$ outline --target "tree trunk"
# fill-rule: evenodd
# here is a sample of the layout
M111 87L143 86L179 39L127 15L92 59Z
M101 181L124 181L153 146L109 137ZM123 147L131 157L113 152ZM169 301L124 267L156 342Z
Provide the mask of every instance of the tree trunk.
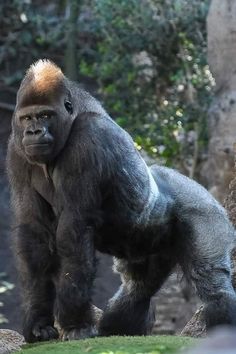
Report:
M74 0L69 0L68 4L69 6L69 17L67 25L67 44L65 56L65 73L68 78L74 81L78 80L78 73L77 52L77 48L76 46L78 34L78 26L77 22L79 13L79 11L82 1Z
M234 59L236 56L236 0L212 0L207 20L208 38L208 59L211 71L215 79L216 85L216 89L215 98L210 108L208 121L209 127L209 149L207 162L203 169L203 174L207 179L209 189L216 198L222 202L227 194L229 184L232 179L233 163L233 145L235 141L236 121L236 64Z
M221 201L225 200L225 206L232 222L236 227L236 175L234 178L233 166L235 141L236 121L236 63L234 59L236 56L236 0L212 0L208 16L207 24L208 30L208 57L210 68L216 82L216 94L209 113L209 157L205 167L208 172L206 173L209 183L209 189L216 198ZM202 306L184 328L181 334L196 337L205 335L204 307ZM233 277L233 284L236 289L236 252L234 251L232 255Z

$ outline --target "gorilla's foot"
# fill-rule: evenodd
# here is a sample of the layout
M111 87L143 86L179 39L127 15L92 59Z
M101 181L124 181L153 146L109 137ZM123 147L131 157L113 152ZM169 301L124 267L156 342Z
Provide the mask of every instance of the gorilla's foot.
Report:
M91 337L95 337L98 333L96 326L92 325L89 326L85 328L83 328L77 329L79 328L70 328L62 329L61 332L60 336L63 341L73 340L84 339Z

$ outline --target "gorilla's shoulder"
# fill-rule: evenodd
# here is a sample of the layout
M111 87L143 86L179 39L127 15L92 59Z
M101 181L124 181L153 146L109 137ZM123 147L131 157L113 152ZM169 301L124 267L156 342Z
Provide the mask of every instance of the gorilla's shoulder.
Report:
M94 144L96 144L96 148L104 146L104 148L108 148L116 145L117 147L122 145L123 147L131 144L133 146L132 140L129 134L124 130L107 114L102 114L95 112L85 112L78 115L74 122L71 133L70 141L79 144L83 142L83 144L89 145L90 150Z

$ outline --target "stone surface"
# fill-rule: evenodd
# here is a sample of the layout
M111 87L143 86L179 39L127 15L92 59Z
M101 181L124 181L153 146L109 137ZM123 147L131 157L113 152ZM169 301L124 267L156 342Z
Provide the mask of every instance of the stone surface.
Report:
M153 332L155 334L175 334L180 332L189 320L200 305L200 301L193 290L193 289L188 287L184 279L182 280L182 275L176 272L171 275L162 288L157 294L154 299L156 303L156 321Z
M184 328L181 333L182 336L201 337L205 337L206 335L206 327L203 315L203 311L204 309L203 304L196 312L192 318L187 324Z
M12 330L6 329L0 329L0 354L8 354L14 351L20 350L23 344L24 345L25 344L24 337L17 332Z
M201 343L196 346L196 348L192 348L185 354L235 354L236 352L236 330L231 329L227 328L222 328L214 331L208 338L204 339Z

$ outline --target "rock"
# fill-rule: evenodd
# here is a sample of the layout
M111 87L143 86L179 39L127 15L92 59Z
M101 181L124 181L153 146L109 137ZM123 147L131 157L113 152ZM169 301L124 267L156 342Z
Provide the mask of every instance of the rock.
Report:
M93 306L94 316L96 325L98 325L101 318L103 314L103 311L99 308L94 305Z
M199 299L196 295L194 289L186 289L186 285L185 282L181 281L182 277L182 273L178 271L171 275L160 290L156 295L153 300L156 305L156 321L153 330L153 334L175 334L180 332L180 331L193 315L201 303Z
M207 336L206 335L206 327L204 317L204 306L202 305L196 312L192 318L187 324L184 328L181 333L182 336L201 337Z
M6 354L10 353L14 351L20 350L23 344L24 345L25 344L24 337L17 332L12 330L4 329L0 329L0 354Z
M222 327L221 329L218 329L213 332L212 333L209 337L209 338L203 340L200 345L198 345L194 350L193 348L186 353L189 354L235 354L236 350L236 330L234 329L226 328Z

